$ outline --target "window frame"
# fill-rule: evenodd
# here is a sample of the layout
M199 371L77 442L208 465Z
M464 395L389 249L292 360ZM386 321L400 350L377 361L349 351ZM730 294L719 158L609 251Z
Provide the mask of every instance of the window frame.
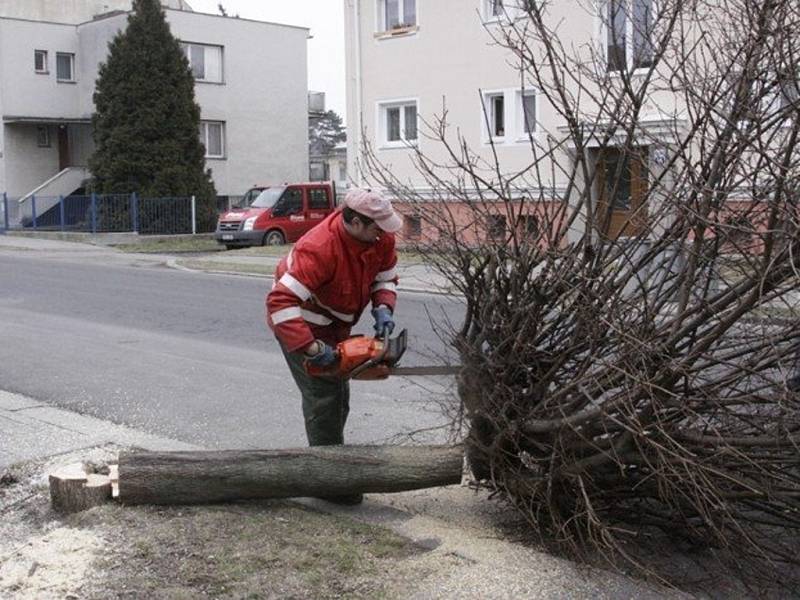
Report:
M397 10L398 24L390 29L388 22L387 0L376 0L376 35L381 36L388 36L402 34L414 33L418 29L419 19L419 4L418 0L396 0L397 4ZM409 24L404 22L406 2L413 2L414 6L414 22ZM402 14L403 20L399 20Z
M34 72L37 74L49 74L49 63L48 50L34 49ZM39 69L37 66L37 59L40 55L43 56L43 68Z
M499 243L505 241L509 234L509 228L508 219L506 215L498 213L488 213L486 216L486 241L490 243L494 242Z
M510 138L509 131L508 90L504 89L497 89L493 90L483 90L481 97L480 113L482 137L485 144L492 143L503 143ZM496 124L495 105L494 100L500 97L503 97L503 136L493 134Z
M332 209L330 196L326 187L312 187L307 190L308 198L308 211L315 210L315 211L322 210L328 210ZM325 200L325 206L313 206L313 200L315 196L322 196Z
M609 65L609 12L612 2L618 2L625 6L625 38L624 42L625 60L625 71L635 75L645 73L651 68L655 60L655 53L651 30L651 38L646 42L650 46L651 54L648 65L636 66L635 45L634 6L636 2L646 1L650 3L650 12L649 25L654 29L660 10L659 0L600 0L597 5L599 9L597 17L597 38L602 51L603 63L602 67L605 74L611 76L619 76L622 69L611 69Z
M417 214L407 214L403 216L403 238L410 241L418 241L422 239L423 228L421 215Z
M62 83L75 83L77 80L75 72L75 53L63 52L56 52L56 76L57 82ZM70 61L70 79L60 78L58 65L59 57L68 57Z
M517 141L522 142L529 141L530 137L535 137L540 131L540 93L534 88L517 89L515 95L516 102L515 106L516 114L516 123ZM534 119L533 128L529 130L526 126L526 117L524 103L525 97L533 97L534 101Z
M203 143L205 152L204 157L206 159L225 159L227 156L226 125L225 121L213 120L200 120L200 126L202 130L201 141ZM209 141L210 136L209 131L211 125L220 125L220 138L221 154L210 154Z
M526 17L527 15L527 2L532 4L539 0L482 0L481 15L485 24L501 22L503 20L510 21ZM498 2L500 2L499 12L495 12Z
M398 99L382 100L377 102L376 107L376 130L378 133L378 147L382 149L407 148L417 146L419 142L419 119L420 111L418 98L402 98ZM400 140L389 140L387 119L389 109L399 108L400 124L399 122ZM406 138L406 112L405 107L414 106L416 110L417 122L416 133L416 137L412 139Z
M225 68L224 59L225 53L223 45L188 41L184 40L180 40L180 44L189 65L189 68L194 78L195 82L208 84L225 85ZM207 73L207 62L205 52L207 48L211 48L218 49L219 53L219 79L210 79L206 77ZM191 49L193 46L202 48L204 53L204 78L199 78L195 75L191 55Z
M42 148L52 148L52 143L49 126L45 125L37 125L36 130L37 143L37 147ZM44 133L44 137L42 139L41 134Z
M541 104L541 94L539 90L533 87L523 88L517 88L491 89L482 90L481 98L483 102L480 106L480 128L483 145L496 144L516 145L529 144L532 138L537 138L543 133L540 108ZM494 135L491 129L495 126L494 111L494 105L490 100L503 96L504 112L504 136ZM534 107L535 119L534 128L530 133L526 131L523 97L534 96Z

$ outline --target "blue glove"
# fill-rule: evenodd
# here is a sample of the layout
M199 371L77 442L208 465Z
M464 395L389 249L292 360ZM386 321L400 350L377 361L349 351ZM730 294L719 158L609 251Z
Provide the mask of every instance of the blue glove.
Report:
M326 367L332 364L336 361L336 356L332 347L319 340L316 340L320 347L318 353L307 358L309 364L318 367Z
M382 337L387 334L391 334L395 326L392 313L390 309L386 306L382 305L372 310L372 314L375 320L374 328L377 336Z

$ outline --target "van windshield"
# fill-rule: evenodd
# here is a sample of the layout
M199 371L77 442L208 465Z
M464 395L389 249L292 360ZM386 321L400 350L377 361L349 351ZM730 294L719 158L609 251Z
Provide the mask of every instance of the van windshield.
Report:
M272 187L263 190L253 201L250 206L253 208L272 208L281 197L286 188L284 187Z

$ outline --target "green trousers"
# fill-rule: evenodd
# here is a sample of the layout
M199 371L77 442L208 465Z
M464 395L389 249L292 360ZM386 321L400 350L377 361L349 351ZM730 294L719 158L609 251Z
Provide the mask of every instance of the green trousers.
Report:
M281 348L294 379L301 393L302 399L302 407L308 441L310 446L327 445L340 445L344 443L343 432L349 412L349 382L338 378L310 377L303 367L304 357L301 352L288 352L281 343Z

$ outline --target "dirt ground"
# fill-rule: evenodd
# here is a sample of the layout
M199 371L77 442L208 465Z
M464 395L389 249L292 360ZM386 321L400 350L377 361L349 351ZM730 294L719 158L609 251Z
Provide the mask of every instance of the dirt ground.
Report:
M50 467L43 463L31 463L6 472L0 484L0 598L127 599L139 598L178 599L203 597L224 598L391 598L408 596L420 584L439 571L457 567L463 559L454 555L427 561L428 551L385 528L357 522L346 517L320 513L295 503L279 501L252 502L204 507L123 507L114 503L63 518L51 510L45 476Z

